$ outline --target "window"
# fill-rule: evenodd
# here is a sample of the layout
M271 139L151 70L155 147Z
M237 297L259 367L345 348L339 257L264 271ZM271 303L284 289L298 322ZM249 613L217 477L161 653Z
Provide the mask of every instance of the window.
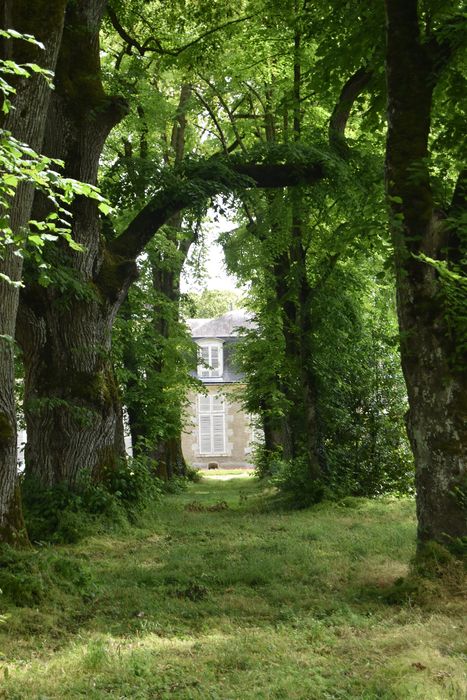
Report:
M209 342L204 342L199 344L199 357L200 363L198 367L198 376L206 378L217 377L222 377L223 371L223 347L221 341L211 341Z
M199 418L198 422L199 426L199 453L205 455L221 455L225 453L225 403L223 398L218 395L211 394L206 396L200 394L198 400Z

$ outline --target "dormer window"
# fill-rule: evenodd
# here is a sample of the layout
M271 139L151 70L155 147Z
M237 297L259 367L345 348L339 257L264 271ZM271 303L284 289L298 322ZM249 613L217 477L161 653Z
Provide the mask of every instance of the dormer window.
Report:
M199 348L199 355L198 376L202 378L207 378L222 377L223 371L223 345L221 341L217 340L210 340L206 341L198 342Z

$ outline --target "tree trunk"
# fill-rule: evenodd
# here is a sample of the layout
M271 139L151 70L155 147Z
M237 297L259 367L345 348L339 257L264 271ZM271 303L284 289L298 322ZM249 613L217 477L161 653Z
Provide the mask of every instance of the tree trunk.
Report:
M154 257L151 258L153 289L156 299L162 297L163 301L159 309L155 300L153 307L153 321L156 332L166 341L172 336L174 326L180 325L179 309L180 299L180 285L181 271L189 249L189 242L185 241L179 249L179 259L172 262L168 270L167 265L159 256L159 265L155 262ZM180 396L180 402L178 410L180 429L176 435L169 436L155 445L150 455L159 462L158 467L170 480L174 475L181 476L185 475L187 466L183 456L181 432L182 420L182 401ZM182 217L178 216L171 220L172 235L176 241L177 236L182 230ZM152 372L163 374L167 359L162 352L160 361L151 368ZM172 311L172 317L168 316L167 305Z
M63 482L73 487L82 473L87 473L98 481L104 470L113 467L122 455L121 442L117 442L121 409L118 392L110 359L110 309L100 300L79 305L74 299L69 309L57 308L54 304L40 303L46 291L30 289L23 295L18 322L18 337L23 351L25 370L24 410L27 428L27 442L25 450L26 475L47 487Z
M18 542L26 539L17 480L17 435L14 381L14 347L11 339L15 336L19 291L17 287L0 279L0 541ZM6 54L1 58L11 58L19 62L35 62L47 69L54 70L62 33L65 7L65 0L53 0L31 4L22 0L11 2L4 0L0 6L2 27L32 34L46 46L44 51L18 40L2 42ZM42 76L35 76L17 83L13 103L14 107L7 116L2 127L37 151L41 150L50 94L50 89ZM34 192L32 185L20 185L9 210L10 225L13 232L18 232L27 225L30 218ZM22 278L22 259L9 244L6 249L0 262L0 271L14 282Z
M172 335L175 326L179 324L180 284L181 272L194 236L182 238L182 214L176 214L167 223L167 237L173 244L177 252L174 260L153 250L149 252L153 292L152 321L155 343L159 338L162 342L158 359L153 361L146 369L149 382L152 375L163 375L167 358L165 345ZM145 392L134 378L138 369L133 338L124 338L123 361L129 375L127 382L127 406L134 449L141 454L144 438L149 441L152 431L150 412L144 399L152 390L148 387ZM169 479L176 475L180 476L186 474L186 464L181 447L182 403L180 399L178 423L180 427L178 434L159 439L147 450L148 455L157 462L156 471L161 478ZM192 90L190 85L182 83L179 101L171 136L171 151L165 154L166 164L173 160L174 165L181 165L185 151L186 113ZM159 407L160 411L164 411L164 398L161 391ZM146 149L140 149L140 157L144 158L148 155ZM128 305L126 312L131 319L131 310ZM156 385L161 386L160 380Z
M391 226L395 252L398 312L401 335L402 366L408 390L409 406L407 426L415 461L419 546L431 539L448 546L455 539L467 536L467 524L465 506L465 473L467 461L467 358L456 356L455 339L448 325L440 293L440 280L436 269L414 257L422 253L434 259L454 259L459 253L459 246L447 247L446 226L436 220L427 164L432 98L440 59L436 45L420 38L416 0L386 0L387 30L388 130L386 161L387 188L392 218Z
M162 441L156 444L150 455L157 461L156 472L157 476L165 480L169 480L176 476L186 476L187 466L183 454L181 444L181 436L173 436Z
M138 359L133 334L125 332L122 338L122 362L126 372L126 378L124 384L124 400L128 416L128 420L133 452L133 457L138 457L144 452L143 447L143 442L146 432L146 408L137 377L138 369ZM130 298L127 298L121 308L119 316L127 322L131 322L133 318L132 308Z
M101 222L96 203L86 198L79 198L73 205L72 235L75 240L85 246L84 252L74 251L64 244L53 253L53 268L58 279L46 289L30 280L21 298L18 338L23 350L26 370L25 385L25 412L28 440L25 453L27 475L48 486L62 482L74 486L82 472L88 471L94 479L99 479L104 469L113 467L122 454L118 423L121 418L121 406L109 356L112 324L131 280L128 276L131 263L105 253L102 241ZM106 0L86 0L69 5L57 66L57 87L50 104L44 143L44 153L64 160L66 175L91 184L96 184L99 161L104 143L111 129L125 114L126 106L121 99L107 96L101 85L99 57L99 28ZM129 279L125 285L116 284L122 276ZM40 211L44 203L38 200L35 205Z

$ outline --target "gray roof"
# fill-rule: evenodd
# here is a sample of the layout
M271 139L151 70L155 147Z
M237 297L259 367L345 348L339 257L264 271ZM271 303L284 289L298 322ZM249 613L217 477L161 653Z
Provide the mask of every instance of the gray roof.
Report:
M206 338L232 338L240 336L239 327L251 328L255 326L250 315L244 310L233 310L215 318L206 318L188 319L186 322L191 332L191 336L195 339Z

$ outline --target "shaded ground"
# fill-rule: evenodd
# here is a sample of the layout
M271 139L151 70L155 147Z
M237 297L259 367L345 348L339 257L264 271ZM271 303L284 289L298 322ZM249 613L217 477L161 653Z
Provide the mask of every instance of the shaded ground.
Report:
M60 556L81 575L79 588L63 586L44 591L40 603L19 607L4 604L2 611L6 616L0 628L0 698L36 700L78 698L226 700L301 699L464 700L466 692L465 669L466 635L462 626L463 600L447 595L419 606L414 599L387 601L387 592L394 580L406 574L415 535L412 501L346 499L342 504L327 504L305 511L272 511L267 497L253 479L230 481L204 480L181 495L168 496L147 519L144 528L132 528L113 536L95 537L77 545L38 552L39 558Z

